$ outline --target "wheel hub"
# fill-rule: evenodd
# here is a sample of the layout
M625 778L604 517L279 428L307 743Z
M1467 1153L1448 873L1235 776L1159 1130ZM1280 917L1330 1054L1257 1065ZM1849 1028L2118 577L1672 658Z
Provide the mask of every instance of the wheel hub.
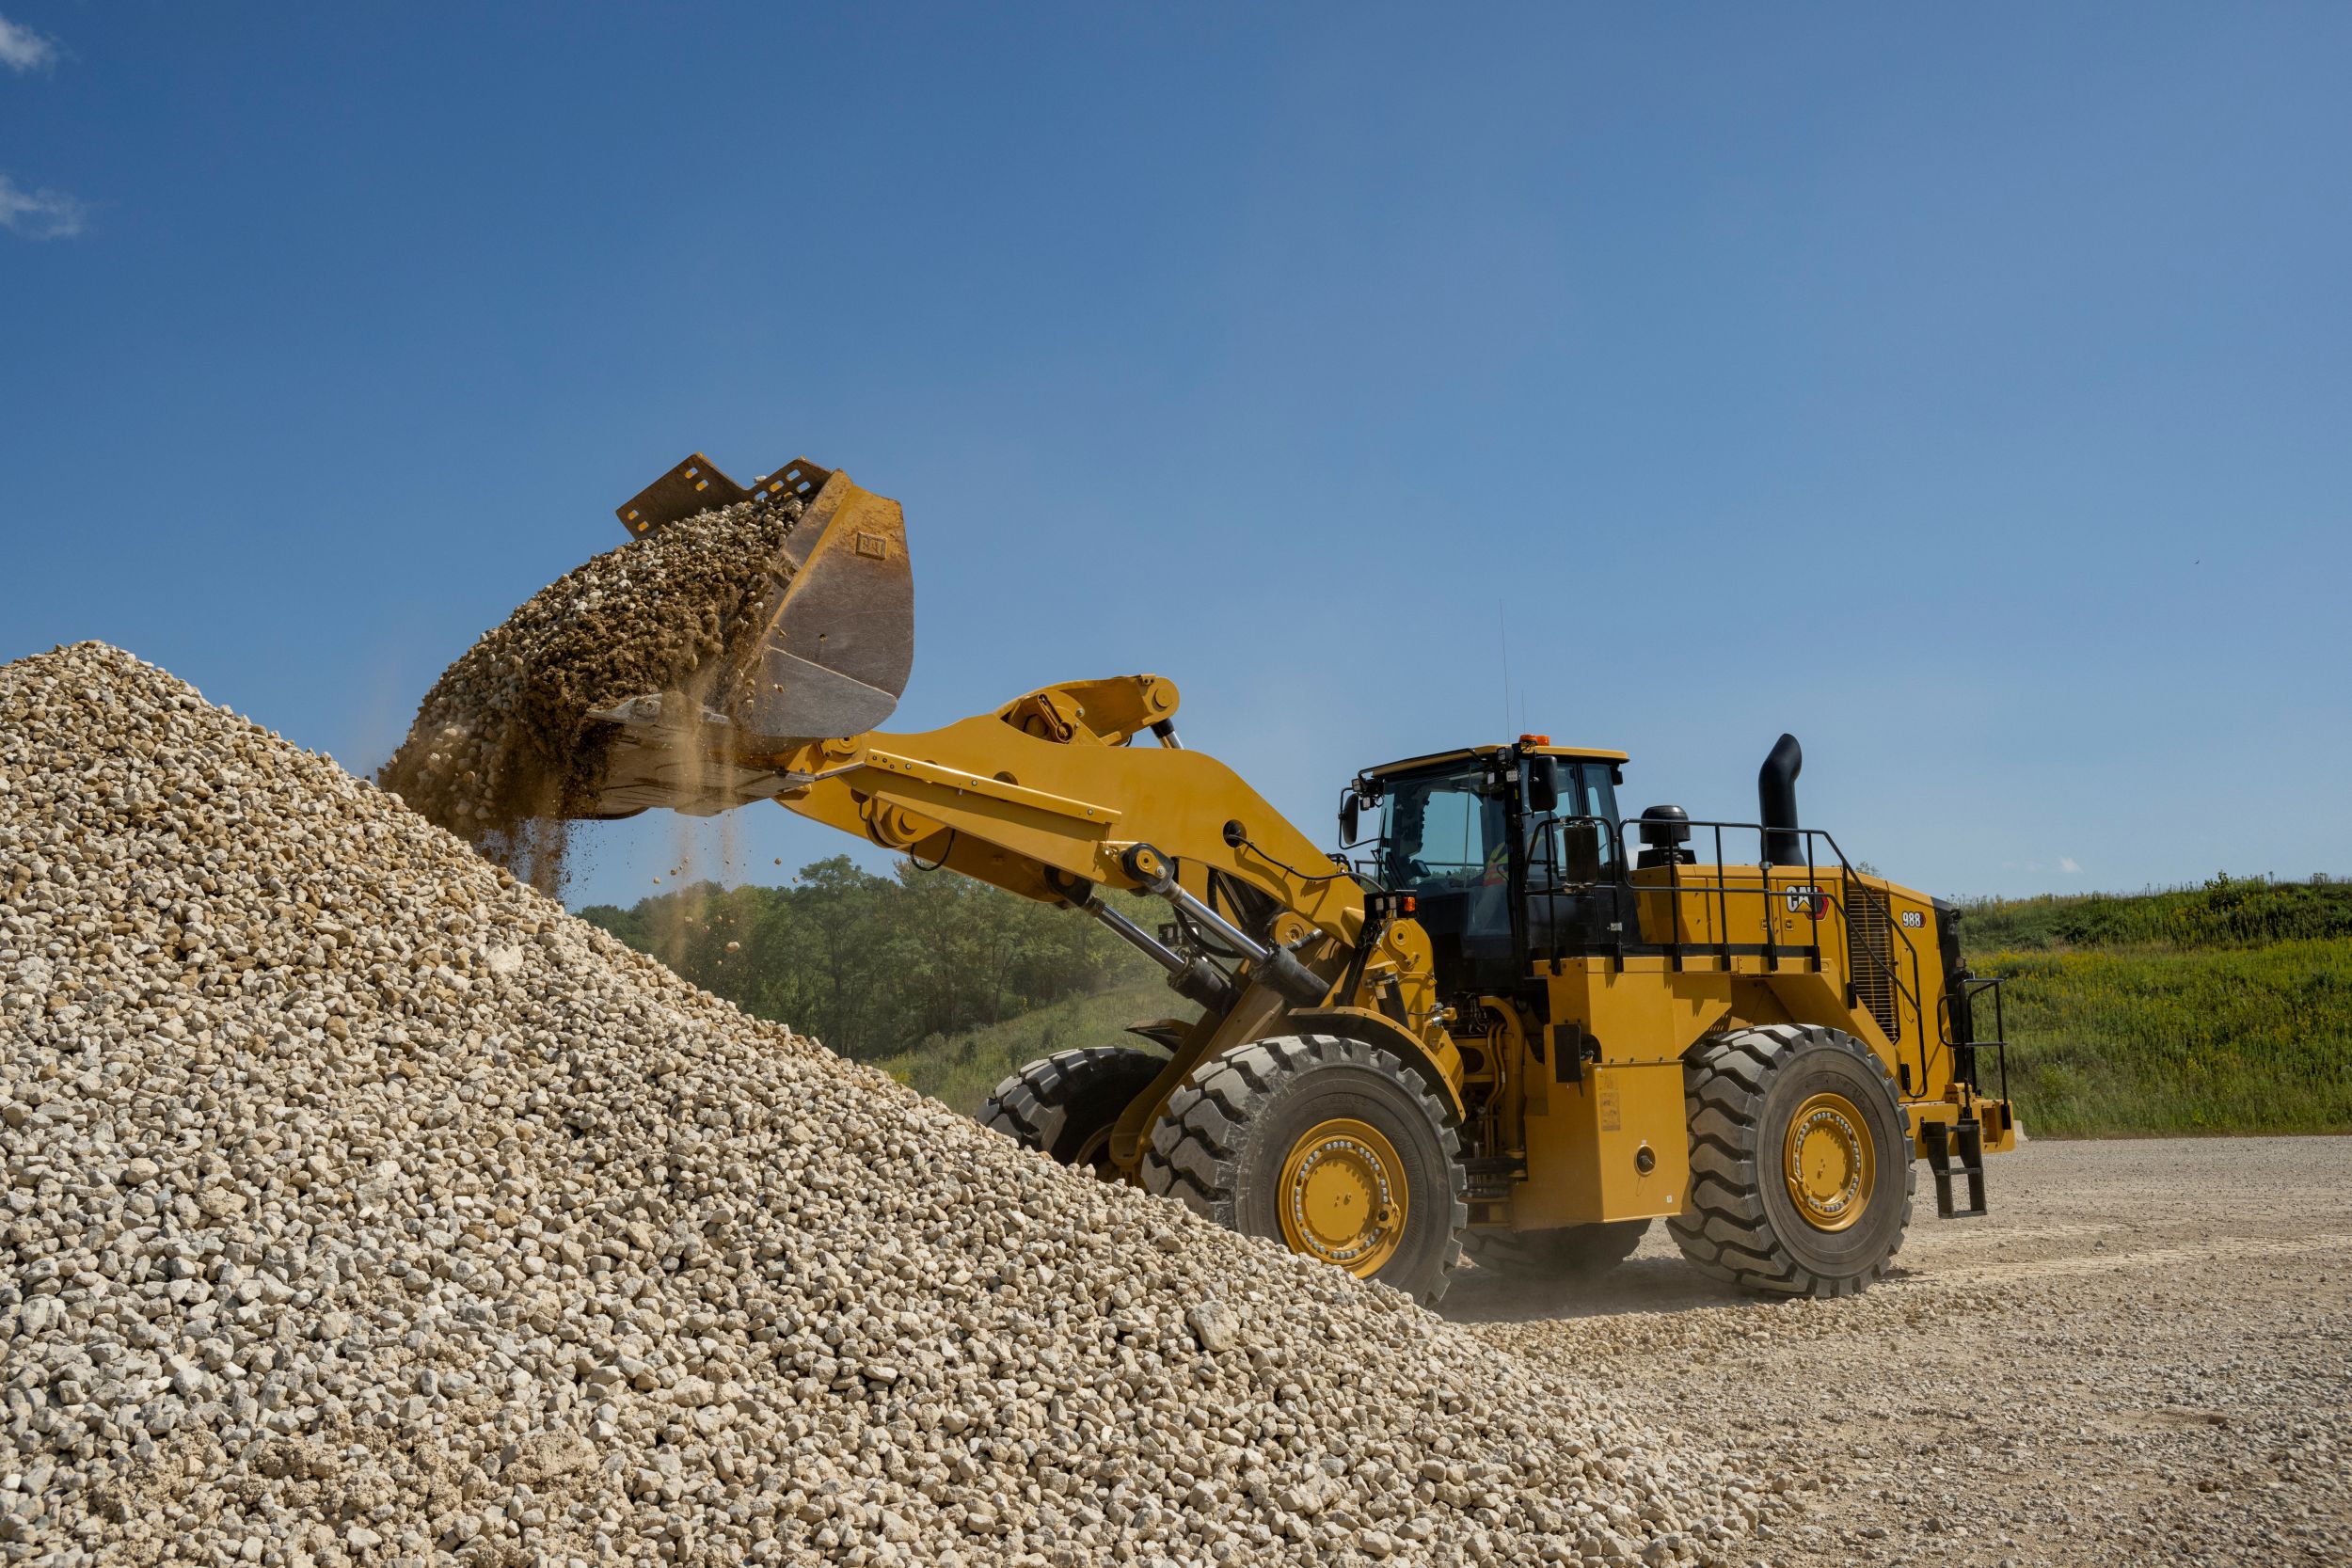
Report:
M1283 1164L1279 1189L1279 1214L1284 1242L1293 1251L1315 1257L1365 1277L1373 1275L1395 1254L1404 1235L1410 1202L1401 1162L1391 1143L1371 1125L1350 1118L1335 1118L1311 1126L1294 1144Z
M1788 1123L1784 1147L1784 1173L1788 1193L1800 1215L1816 1229L1840 1232L1857 1222L1867 1208L1875 1186L1875 1148L1861 1111L1845 1096L1826 1091L1804 1101Z

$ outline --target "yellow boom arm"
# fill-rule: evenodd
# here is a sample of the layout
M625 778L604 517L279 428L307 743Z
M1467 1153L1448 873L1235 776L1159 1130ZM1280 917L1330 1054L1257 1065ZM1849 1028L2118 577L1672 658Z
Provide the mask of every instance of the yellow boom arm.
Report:
M1201 1057L1254 1037L1279 1017L1310 1018L1329 1031L1400 1045L1448 1105L1458 1111L1461 1060L1441 1019L1428 941L1412 920L1373 912L1363 887L1224 763L1176 742L1174 683L1150 674L1055 685L935 731L811 742L776 754L732 757L735 767L771 770L777 802L800 815L1030 898L1087 911L1162 963L1177 990L1205 1008L1181 1039L1157 1096L1146 1096L1112 1139L1112 1158L1129 1165L1158 1102ZM1167 945L1118 909L1110 893L1159 898L1218 963ZM1149 731L1160 744L1132 744Z

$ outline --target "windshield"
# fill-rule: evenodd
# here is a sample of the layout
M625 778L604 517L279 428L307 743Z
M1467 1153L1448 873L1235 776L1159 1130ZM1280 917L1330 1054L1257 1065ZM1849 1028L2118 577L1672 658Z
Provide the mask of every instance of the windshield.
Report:
M1393 890L1422 894L1467 890L1507 878L1503 800L1486 792L1485 767L1473 763L1456 770L1393 782L1384 797L1382 878Z

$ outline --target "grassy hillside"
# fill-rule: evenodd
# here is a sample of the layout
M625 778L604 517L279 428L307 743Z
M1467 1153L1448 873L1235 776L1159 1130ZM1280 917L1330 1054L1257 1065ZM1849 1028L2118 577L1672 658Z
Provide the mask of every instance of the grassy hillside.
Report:
M921 1091L962 1112L975 1113L1001 1079L1028 1062L1062 1050L1085 1046L1140 1042L1122 1033L1129 1024L1163 1017L1193 1015L1198 1010L1184 1002L1157 978L1125 984L1099 992L1068 998L1023 1015L946 1037L934 1037L919 1047L874 1063Z
M2201 887L2149 894L1987 902L1970 907L1961 928L1972 970L2006 977L2012 1090L2030 1132L2063 1136L2241 1132L2352 1132L2352 886L2217 878Z
M2299 940L2352 939L2352 883L2278 883L2260 879L2217 877L2201 886L2134 895L2095 895L1970 903L1966 908L1963 933L1971 949L2000 951L2137 945L2172 950L2237 947Z

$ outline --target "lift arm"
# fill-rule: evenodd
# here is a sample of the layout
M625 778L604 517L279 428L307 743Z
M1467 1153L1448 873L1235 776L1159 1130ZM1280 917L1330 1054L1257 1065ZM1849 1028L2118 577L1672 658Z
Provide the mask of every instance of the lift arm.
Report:
M708 506L797 496L803 506L738 653L685 691L645 692L590 713L580 755L594 773L585 815L613 816L659 806L700 816L764 799L924 863L953 869L1025 897L1083 911L1152 958L1203 1015L1184 1036L1155 1094L1144 1095L1112 1136L1111 1157L1132 1168L1148 1117L1201 1057L1291 1028L1312 1028L1395 1044L1458 1117L1461 1058L1444 1025L1426 934L1322 850L1229 767L1178 743L1174 683L1152 674L1060 683L934 731L896 735L871 729L894 705L912 657L912 584L898 506L803 458L744 489L695 453L618 511L625 528L640 539Z
M1030 898L1085 911L1161 964L1176 990L1202 1006L1153 1093L1140 1098L1112 1135L1111 1158L1130 1166L1158 1105L1200 1059L1287 1027L1310 1027L1397 1044L1457 1116L1463 1063L1440 1015L1429 942L1416 923L1375 905L1363 886L1221 761L1176 743L1174 683L1151 674L1051 686L946 728L910 736L874 733L752 760L778 771L777 802L801 815ZM1152 898L1165 899L1174 940L1165 940L1120 907L1150 909ZM1148 730L1160 745L1129 744Z
M798 814L1037 900L1091 908L1106 891L1159 895L1247 957L1243 944L1307 950L1333 980L1341 968L1324 949L1352 950L1364 927L1363 888L1225 764L1175 743L1175 685L1160 676L1137 675L1050 687L939 730L813 742L778 756L737 759L775 769L778 802ZM1128 743L1148 730L1161 741L1157 746Z

